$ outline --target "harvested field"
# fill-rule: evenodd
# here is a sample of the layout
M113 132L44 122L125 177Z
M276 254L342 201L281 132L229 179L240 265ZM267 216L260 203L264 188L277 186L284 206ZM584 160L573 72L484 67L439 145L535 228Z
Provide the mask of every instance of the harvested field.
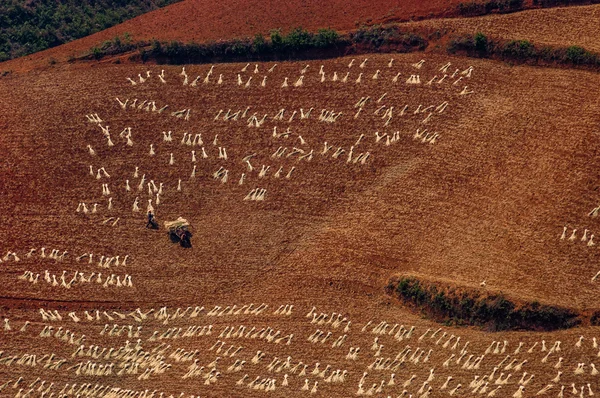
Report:
M516 297L579 309L598 308L597 246L587 246L597 220L587 215L597 204L594 175L596 111L580 93L595 97L595 73L507 66L501 63L431 55L420 62L419 54L397 56L377 55L357 59L341 58L322 62L325 79L321 81L320 62L272 64L203 66L167 67L124 65L76 65L4 77L0 82L6 100L2 105L3 123L12 133L3 136L2 235L8 237L4 248L17 254L2 258L3 312L10 330L2 332L5 359L0 365L0 382L14 380L4 388L12 395L48 390L75 396L86 382L126 389L206 396L255 396L267 388L273 394L344 396L357 393L399 395L404 389L415 395L445 396L460 384L463 392L476 375L487 377L476 389L516 392L523 384L532 394L552 383L551 393L574 383L578 391L596 390L594 327L546 334L504 333L489 335L481 331L440 327L410 314L383 290L390 275L399 272L419 273L460 285L477 286L486 279L486 288ZM183 215L193 226L192 250L171 243L163 233L142 228L149 199L160 223ZM40 312L39 308L59 311L62 321ZM34 365L42 371L28 378L23 371ZM38 391L33 383L37 376L47 383ZM258 350L266 354L258 363L251 362ZM576 241L570 241L571 228L578 228ZM564 374L556 383L557 365ZM582 243L581 229L590 229ZM131 211L136 199L140 212ZM565 225L569 235L560 240Z
M167 197L157 215L163 220L179 216L183 205L199 217L192 224L204 226L195 233L208 259L226 252L228 262L263 269L264 256L248 262L246 247L264 239L261 251L290 242L289 254L268 257L286 269L285 280L296 267L303 269L313 262L332 264L321 269L329 277L343 277L348 268L381 267L385 269L440 273L464 283L477 283L487 277L500 289L522 295L553 297L570 306L597 305L594 285L582 284L595 275L594 248L559 245L563 225L593 230L593 220L586 216L597 204L590 173L594 166L587 157L574 157L581 148L594 152L595 112L580 95L585 89L592 98L599 93L590 88L594 73L505 67L500 64L434 56L418 72L423 77L420 85L405 84L417 55L398 57L397 67L387 68L388 56L373 56L363 71L355 65L347 82L320 82L316 62L302 87L293 87L304 64L284 63L268 74L271 64L258 67L264 74L247 71L238 87L236 73L243 65L219 65L211 79L224 75L223 85L198 83L198 87L181 86L180 68L166 67L167 85L157 79L160 68L151 67L151 81L133 86L124 78L146 72L143 66L106 66L42 73L25 81L19 75L2 80L11 105L40 110L13 115L20 119L9 124L23 131L47 131L34 141L23 133L5 137L15 164L8 163L7 191L21 197L5 203L21 213L38 215L47 207L72 220L91 241L107 231L96 228L100 215L120 217L124 236L114 247L128 247L139 232L125 227L128 221L141 218L130 212L134 198L139 195L141 210L146 208L148 178L165 184ZM468 85L473 94L459 95L465 85L427 83L447 60L465 70L472 61L476 71ZM170 105L164 113L121 109L115 98L156 101L157 108ZM254 188L267 188L269 198L244 220L236 216L250 210L243 198ZM202 135L208 159L201 161L201 146L177 145L185 132ZM271 166L269 174L296 168L297 178L249 178L263 167ZM110 130L115 147L108 148L100 126L85 119L86 114L98 113ZM241 121L213 121L219 110L244 111L249 105L251 110ZM336 71L342 80L349 58L324 62L329 81ZM74 212L79 202L99 203L101 211L91 219ZM134 166L147 176L141 193L124 192L126 178L135 189ZM336 161L318 157L325 142L346 152ZM417 129L440 133L434 146L412 139ZM53 103L35 104L41 91L53 96L69 113L52 110ZM575 255L581 259L582 272L575 276L561 271ZM314 154L315 160L291 162L302 153L287 157L295 146ZM375 141L376 130L380 135L401 132L395 146ZM322 109L343 114L335 124L317 120ZM108 182L116 209L108 213L101 186ZM231 234L247 233L249 237L228 250L227 228ZM187 67L190 84L198 75L203 79L210 67ZM254 113L268 118L260 128L247 127L249 116ZM449 109L420 125L431 111L447 100ZM222 166L230 171L226 185L211 176ZM356 120L356 102L367 95L372 100ZM119 134L127 127L132 127L134 145L130 148ZM356 148L350 163L346 163L349 149L364 134L364 149ZM541 105L549 90L560 93L562 100ZM191 108L190 121L174 117L169 112ZM380 116L392 105L396 111L388 127ZM252 173L240 159L257 152ZM535 282L551 272L558 287ZM270 158L280 146L289 149L280 162ZM198 158L196 180L191 179L193 148ZM179 179L191 188L178 196L174 191ZM112 179L96 180L99 167L105 167ZM373 156L364 164L354 162L357 155L368 152ZM300 109L314 108L310 119L300 119ZM218 146L227 148L228 160L218 160ZM162 131L173 130L173 142L163 142ZM505 272L524 274L518 282L504 277ZM572 295L568 289L590 285L579 295ZM268 235L254 225L275 225ZM283 121L271 119L283 108L287 109ZM271 136L274 126L280 135L290 129L289 138ZM160 235L153 238L153 244L169 246ZM209 225L219 226L222 237L214 234ZM394 84L391 80L398 72L405 78ZM243 186L237 184L242 172L248 178ZM92 251L89 245L66 250ZM96 157L88 154L88 143L97 151ZM485 200L499 195L506 199L501 202ZM353 83L360 72L365 77L360 84ZM28 184L36 188L24 192L17 190ZM45 194L57 189L66 191L60 195ZM70 154L68 164L57 154ZM263 76L267 76L267 87L259 86ZM26 144L40 146L34 154ZM290 87L279 87L287 76ZM314 94L324 87L328 88L320 97ZM147 155L152 143L156 156ZM379 68L381 79L371 79ZM273 241L273 233L279 229L280 237ZM244 87L250 76L257 80ZM173 152L175 165L168 165ZM565 115L558 121L550 115ZM307 142L302 147L298 134ZM57 224L70 225L61 218ZM95 175L88 176L91 164ZM294 121L287 122L295 110Z
M481 328L448 326L417 315L385 290L393 275L410 275L451 290L504 296L511 300L566 308L587 316L600 307L597 154L600 150L597 73L586 71L525 66L425 52L409 54L374 54L321 61L170 66L98 63L62 63L37 69L35 61L19 60L22 70L0 77L0 237L0 286L0 397L162 397L347 396L410 397L480 396L521 397L599 394L597 327L585 326L554 332L491 332ZM170 241L162 222L189 219L193 248L185 249ZM144 229L147 209L152 209L161 229Z
M482 17L429 20L406 24L407 27L420 28L426 28L440 31L471 34L481 32L492 37L496 37L511 40L528 40L536 44L560 47L566 47L574 45L581 46L590 51L600 52L600 45L596 38L600 36L600 4L583 6L528 10L511 14L482 16Z

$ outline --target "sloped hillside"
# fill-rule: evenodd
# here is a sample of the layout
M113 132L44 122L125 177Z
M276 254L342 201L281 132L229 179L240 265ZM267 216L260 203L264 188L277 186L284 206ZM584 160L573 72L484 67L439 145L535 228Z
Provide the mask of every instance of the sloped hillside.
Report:
M130 213L135 194L122 191L127 178L133 187L133 170L136 165L152 180L164 182L173 200L163 199L161 218L168 219L186 213L199 217L197 237L204 254L215 261L222 252L230 262L247 269L285 266L284 281L296 274L340 278L355 274L362 281L372 268L386 270L371 285L376 289L396 270L444 276L471 285L487 279L489 286L512 293L577 307L598 307L591 278L596 272L594 247L566 245L559 240L563 226L594 232L594 220L586 216L596 205L592 169L595 149L596 112L581 93L594 97L593 73L530 68L510 68L494 62L432 57L417 71L423 80L418 86L405 83L417 56L409 54L397 67L387 68L388 56L371 57L364 68L347 68L348 59L323 62L328 78L321 84L316 62L307 69L305 83L294 88L303 64L281 64L268 74L271 65L249 66L238 87L236 65L216 67L211 80L223 79L223 83L188 85L204 79L209 66L187 68L190 84L176 88L184 79L171 67L166 67L166 85L159 82L157 67L151 68L149 81L132 86L124 78L145 75L145 68L132 66L75 67L54 73L3 78L10 105L22 110L14 114L13 135L5 137L9 151L6 210L33 215L51 208L55 218L62 215L84 228L86 239L106 234L96 223L73 213L79 202L107 204L95 177L85 180L90 165L109 169L115 212L104 213L141 227L142 216ZM176 144L184 133L202 134L209 159L217 155L219 145L229 149L227 162L216 158L197 165L198 180L188 179L193 169L189 147ZM113 138L128 126L134 130L134 147L106 148L101 128L80 116L97 112L110 129ZM435 83L446 60L463 70L472 65L476 72L469 84ZM164 114L121 110L116 99L152 99L158 108L169 105ZM129 247L141 231L123 226L123 238L106 240L105 247ZM266 188L270 199L255 209L242 200L253 188ZM226 123L213 121L219 110L232 112L249 108L244 120ZM303 149L280 165L270 157L281 147ZM413 137L417 130L440 133L435 145L425 145ZM345 152L332 164L321 154L325 143ZM330 123L317 120L320 112L342 112L340 122ZM249 116L266 117L265 125L258 129L246 127ZM264 166L281 178L249 179ZM230 173L226 185L210 177L223 166ZM193 190L181 197L173 191L179 178ZM180 108L192 110L189 122L169 115ZM356 120L354 105L362 96L371 98ZM432 115L425 125L421 123L431 111L447 101L448 112ZM400 138L392 146L376 140L376 135L392 137L397 130ZM355 147L349 164L344 157L363 133L364 148ZM283 108L292 123L274 122L272 118ZM253 172L240 159L258 153ZM297 163L289 161L313 150L314 160ZM393 105L393 118L386 127L380 116ZM368 163L353 163L358 153L371 153ZM173 131L174 143L162 143L162 131ZM300 119L300 109L313 109L312 119ZM281 134L291 129L283 138L270 138L275 126ZM255 244L259 236L267 240L252 250L243 246ZM95 147L99 157L90 157L85 145ZM63 236L72 227L62 219L54 221L65 228ZM294 166L297 179L282 178ZM578 274L566 272L574 261L578 264ZM162 234L154 242L168 248ZM236 238L243 230L255 239ZM53 93L57 101L47 102L45 93ZM141 209L152 198L139 197ZM246 173L245 185L237 185L242 173ZM324 265L308 273L311 263ZM150 143L157 154L148 157ZM15 218L4 225L14 229ZM280 87L286 77L289 88ZM249 255L255 249L264 255ZM338 82L328 81L336 73ZM274 225L265 231L260 225ZM397 73L404 77L392 82ZM507 275L523 275L515 280ZM348 72L347 83L340 82ZM172 152L175 164L169 165Z
M366 25L454 14L459 1L383 1L369 2L362 0L354 1L351 6L346 2L340 1L328 2L326 6L322 2L310 1L301 3L251 0L242 2L235 0L212 2L201 0L185 0L133 19L121 24L60 47L1 64L0 70L20 70L47 66L50 59L65 61L70 57L89 52L91 48L104 42L128 34L136 41L150 40L154 38L165 41L171 40L205 42L252 36L259 33L266 34L271 30L280 28L285 32L297 27L315 31L321 28L330 28L343 31Z
M564 47L573 46L581 46L591 51L600 52L600 47L596 39L600 34L600 5L595 4L583 6L528 10L512 14L502 15L490 15L481 17L430 20L413 23L408 23L407 26L464 34L473 34L477 32L481 32L492 37L502 38L508 40L528 40L539 45Z
M60 1L35 2L18 0L10 0L0 5L0 62L57 46L89 35L103 30L145 13L176 2L172 0L151 0L127 2L119 1Z
M581 94L596 77L588 72L505 66L497 62L430 55L423 58L411 54L398 56L380 55L306 63L194 66L161 68L130 65L78 65L2 77L3 122L10 133L3 135L1 234L7 237L0 278L4 288L2 349L10 366L0 366L3 384L44 357L38 377L45 383L41 391L58 392L63 387L69 396L96 378L113 393L152 390L168 395L259 396L266 387L277 396L313 394L339 397L376 390L395 395L430 390L430 396L445 396L485 373L484 391L518 391L532 374L526 391L557 391L555 363L567 370L558 384L596 390L592 362L598 352L591 341L595 328L551 333L488 333L442 326L420 319L385 293L387 279L400 272L477 288L484 278L490 291L582 309L597 307L597 246L588 246L596 220L586 215L596 205L594 112ZM193 224L192 250L170 243L164 231L145 230L144 213L150 203L160 222L182 216ZM5 388L14 395L36 380L25 375L23 386L11 381ZM509 352L513 355L503 376L493 370ZM141 361L132 366L124 353ZM583 373L571 371L584 361ZM568 226L568 235L561 241L563 226ZM567 239L577 227L575 241Z
M170 397L411 396L419 398L475 395L488 397L587 396L598 394L598 315L577 328L553 332L497 332L434 322L385 291L391 278L404 274L440 285L528 302L561 306L589 314L600 307L598 143L597 73L564 68L515 66L493 60L451 56L434 51L405 54L374 54L304 62L269 62L182 66L77 62L35 68L36 62L51 52L1 65L23 68L0 77L0 261L0 394L13 397ZM163 222L180 217L189 221L193 248L183 248L170 240ZM145 229L147 211L152 209L161 228ZM465 296L455 304L470 308ZM190 5L185 1L159 12ZM473 311L494 311L486 305ZM69 45L56 50L68 55Z

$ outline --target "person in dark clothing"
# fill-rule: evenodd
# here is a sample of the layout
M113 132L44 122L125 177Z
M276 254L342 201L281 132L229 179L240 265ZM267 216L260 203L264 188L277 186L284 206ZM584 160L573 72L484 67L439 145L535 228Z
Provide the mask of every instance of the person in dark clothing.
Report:
M154 214L151 212L153 211L148 211L147 217L148 219L147 221L146 228L157 229L158 229L158 225L155 219L154 218Z

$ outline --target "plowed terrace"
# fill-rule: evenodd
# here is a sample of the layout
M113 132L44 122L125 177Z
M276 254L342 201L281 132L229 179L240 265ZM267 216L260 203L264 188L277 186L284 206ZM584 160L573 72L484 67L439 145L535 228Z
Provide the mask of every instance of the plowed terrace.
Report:
M239 65L171 67L123 65L74 65L2 78L2 192L0 233L5 237L5 251L0 278L7 327L2 333L1 381L10 395L49 392L71 395L91 395L94 384L138 391L135 396L168 395L228 396L289 395L348 396L359 392L382 396L402 394L440 396L474 389L513 395L523 387L529 397L546 387L551 395L574 383L578 393L596 389L594 328L548 334L504 333L492 336L472 329L441 328L401 308L383 289L391 274L406 273L476 287L485 279L488 290L583 310L598 307L597 248L591 235L597 232L597 219L587 215L597 204L597 111L589 100L599 96L595 73L508 66L495 62L431 55L413 54L358 57L319 62ZM193 225L192 249L184 249L170 242L164 230L145 230L144 214L150 204L160 222L183 216Z

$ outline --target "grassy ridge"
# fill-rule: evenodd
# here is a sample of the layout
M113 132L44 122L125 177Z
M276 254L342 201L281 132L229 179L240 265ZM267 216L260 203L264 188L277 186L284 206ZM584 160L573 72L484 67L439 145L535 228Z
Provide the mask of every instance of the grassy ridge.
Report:
M130 58L134 61L151 61L167 64L231 62L332 58L350 54L373 53L401 53L423 51L429 46L436 52L443 51L449 54L465 55L471 57L497 59L516 64L526 64L544 66L560 66L596 70L600 70L600 54L589 51L579 46L561 47L535 45L527 40L507 40L491 38L481 33L450 36L447 32L406 30L400 25L392 25L386 26L377 25L342 34L330 29L323 29L314 34L298 27L286 35L282 35L280 30L273 30L268 37L259 34L252 38L244 38L203 43L161 42L157 40L141 42L132 42L130 37L117 37L91 49L83 58L94 59L136 51ZM439 45L442 38L447 39L443 45Z
M402 30L399 26L377 26L364 27L343 35L331 29L322 29L313 34L301 28L293 29L288 35L283 35L279 29L271 31L268 37L259 34L252 38L248 37L230 40L214 41L203 43L161 42L157 40L133 43L118 37L91 49L86 58L102 59L102 57L124 53L137 49L140 57L132 57L146 61L150 60L167 64L233 62L247 61L251 60L262 61L286 59L301 59L328 58L351 53L380 52L403 52L422 51L428 46L428 40L420 34Z
M579 46L560 47L544 46L537 46L527 40L502 40L492 39L481 33L477 33L473 35L467 34L452 38L448 43L447 50L450 54L461 54L474 57L498 59L515 63L522 63L538 65L544 65L557 64L572 67L580 67L594 69L600 69L600 54L589 51Z
M520 11L531 8L543 8L595 4L600 3L600 0L532 0L531 5L527 5L524 0L473 0L471 1L463 2L459 4L456 10L457 14L465 17L480 16L495 13L508 13Z
M571 309L555 306L543 305L536 302L515 302L501 294L489 293L472 289L461 289L443 285L439 283L426 282L410 276L390 280L387 289L388 293L396 296L405 303L414 307L432 319L448 324L480 326L492 331L507 330L531 330L546 331L571 328L582 323L582 315ZM598 312L592 316L591 323L598 317Z
M0 62L63 44L68 42L103 30L145 13L181 0L32 0L5 0L0 2Z

